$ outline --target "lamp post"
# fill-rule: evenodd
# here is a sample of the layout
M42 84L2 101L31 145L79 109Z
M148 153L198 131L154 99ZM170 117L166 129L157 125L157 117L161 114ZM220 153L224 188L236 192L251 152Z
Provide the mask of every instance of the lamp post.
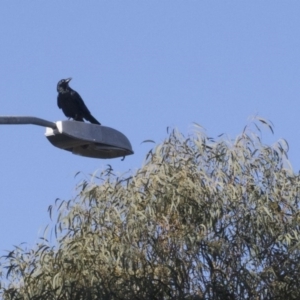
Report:
M61 149L69 151L75 154L87 157L107 159L109 158L124 157L134 153L130 143L126 136L120 132L112 128L100 125L74 121L58 121L55 123L40 118L29 116L0 116L0 125L24 125L28 124L46 127L45 135L51 144Z

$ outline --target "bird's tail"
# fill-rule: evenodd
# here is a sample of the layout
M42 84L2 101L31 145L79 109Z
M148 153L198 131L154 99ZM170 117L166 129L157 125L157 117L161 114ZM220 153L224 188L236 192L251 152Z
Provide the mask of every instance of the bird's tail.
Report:
M101 125L101 123L97 120L90 114L91 115L89 115L84 118L93 124L96 124Z

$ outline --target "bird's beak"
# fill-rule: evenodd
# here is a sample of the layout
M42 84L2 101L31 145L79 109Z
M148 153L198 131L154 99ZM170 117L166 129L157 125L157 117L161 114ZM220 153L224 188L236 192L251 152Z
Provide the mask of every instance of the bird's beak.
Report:
M67 82L67 83L71 81L73 79L71 77L66 79L65 78L65 82Z

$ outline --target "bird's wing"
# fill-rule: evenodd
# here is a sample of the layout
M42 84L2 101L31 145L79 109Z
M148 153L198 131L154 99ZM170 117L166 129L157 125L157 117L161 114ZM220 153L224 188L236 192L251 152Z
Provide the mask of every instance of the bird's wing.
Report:
M77 102L76 103L82 115L83 114L90 114L90 112L86 106L82 98L81 97L76 91L72 90L71 93L72 99Z

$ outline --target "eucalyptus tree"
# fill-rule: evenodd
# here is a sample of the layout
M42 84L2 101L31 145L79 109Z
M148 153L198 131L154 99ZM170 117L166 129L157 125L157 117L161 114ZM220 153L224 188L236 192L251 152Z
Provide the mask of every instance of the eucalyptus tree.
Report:
M222 136L215 140L206 136L200 129L186 138L174 129L164 141L149 152L142 167L129 176L116 177L111 169L105 170L91 181L85 181L79 186L78 197L68 201L60 201L49 207L50 217L55 218L56 222L53 228L54 244L44 239L33 249L17 247L1 260L3 276L1 291L3 299L210 299L300 299L299 193L300 183L299 175L295 174L287 158L288 145L286 141L280 140L273 145L263 144L259 125L254 129L249 126L233 140ZM266 120L258 119L262 124L272 128Z

